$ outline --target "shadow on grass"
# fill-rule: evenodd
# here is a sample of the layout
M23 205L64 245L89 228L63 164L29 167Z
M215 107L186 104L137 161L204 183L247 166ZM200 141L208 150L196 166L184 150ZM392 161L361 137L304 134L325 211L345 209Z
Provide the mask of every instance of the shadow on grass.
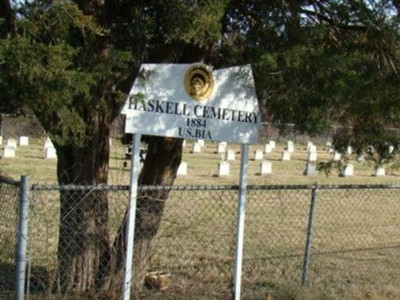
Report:
M41 293L45 291L50 289L50 285L49 274L45 267L38 266L32 266L30 270L26 270L27 274L29 274L29 281L24 282L26 285L29 284L29 293ZM16 288L15 269L15 265L11 264L4 263L0 263L0 300L6 295L10 295L14 293Z

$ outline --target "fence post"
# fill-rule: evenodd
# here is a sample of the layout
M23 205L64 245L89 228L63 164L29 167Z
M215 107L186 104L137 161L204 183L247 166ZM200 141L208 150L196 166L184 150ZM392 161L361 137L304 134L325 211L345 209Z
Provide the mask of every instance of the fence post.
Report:
M15 283L16 287L15 298L17 300L21 300L24 298L24 294L26 282L26 271L27 249L28 227L28 220L29 198L29 193L30 189L29 184L29 180L27 176L21 176L19 191L19 210L18 225L17 240L16 263Z
M306 242L304 258L303 264L302 281L301 283L303 287L307 282L308 280L308 275L310 259L311 246L312 242L313 228L315 216L315 208L317 197L316 198L317 186L313 184L312 188L311 199L309 215L308 225L307 229Z

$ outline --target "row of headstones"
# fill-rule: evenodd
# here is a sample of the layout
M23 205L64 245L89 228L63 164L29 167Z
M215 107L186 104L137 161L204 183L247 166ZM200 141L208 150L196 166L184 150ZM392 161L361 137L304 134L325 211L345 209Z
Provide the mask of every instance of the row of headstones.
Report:
M218 162L218 167L216 176L220 177L230 175L230 163L226 161L222 161ZM260 164L260 169L258 175L263 175L272 174L272 163L269 161L262 161ZM177 172L177 176L183 176L187 175L188 166L186 161L182 161L179 167Z
M223 154L222 159L228 161L235 160L235 151L227 148L227 142L218 142L216 152L220 154L221 153ZM256 149L254 152L254 160L263 160L266 153L270 153L274 150L276 146L276 141L271 140L266 144L264 145L264 149ZM291 160L291 155L294 151L294 145L292 141L288 141L285 149L282 154L281 161L287 161ZM316 146L311 143L307 146L308 154L308 161L313 162L317 161L317 153ZM204 140L198 140L192 144L192 148L191 153L199 153L202 151L202 147L204 147ZM335 152L334 160L340 160L340 154Z
M17 146L29 146L29 137L25 136L20 136L22 137L19 137L18 141L14 138L9 138L3 148L2 154L1 158L15 158L16 154ZM56 151L53 144L49 138L47 138L44 145L44 159L53 159L57 158ZM3 143L3 139L0 135L0 145L4 144Z
M217 176L229 175L229 164L227 161L235 160L235 151L227 148L227 142L218 142L216 153L223 153L222 159L223 161L219 162ZM261 160L259 176L260 175L272 174L272 162L263 160L265 153L271 153L276 146L276 141L271 140L265 145L263 150L259 149L255 150L254 155L254 160ZM310 140L307 144L306 149L308 153L308 159L304 170L303 175L310 175L318 173L315 164L317 160L317 147ZM287 161L291 160L291 155L294 151L294 145L293 141L288 141L282 154L281 161ZM327 152L333 155L333 160L337 161L341 160L341 153L335 151L330 142L327 142L325 148ZM345 166L340 175L346 177L354 175L354 165L349 163ZM201 152L201 148L204 147L204 140L198 140L192 144L192 153L197 153ZM182 166L178 170L178 175L187 175L187 163L183 162ZM385 168L380 167L375 169L374 176L385 176ZM347 154L352 154L352 147L348 145L347 150ZM357 161L362 161L363 157L361 156Z
M218 167L216 176L220 177L230 175L230 165L228 161L218 161ZM259 171L256 175L265 175L272 174L272 162L264 160L260 163L259 167ZM307 176L318 173L315 164L307 162L303 174ZM354 164L347 164L342 171L340 175L344 177L354 176ZM188 166L186 161L182 161L178 169L177 176L183 176L187 175ZM376 176L385 176L385 169L382 167L378 167L375 171L373 175Z

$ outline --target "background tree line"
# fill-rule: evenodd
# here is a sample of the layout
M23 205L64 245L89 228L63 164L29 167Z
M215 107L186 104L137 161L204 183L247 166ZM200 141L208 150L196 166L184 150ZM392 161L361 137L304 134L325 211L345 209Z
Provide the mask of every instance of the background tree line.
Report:
M59 184L107 184L110 126L117 116L142 63L189 63L201 61L219 68L243 64L252 64L259 99L265 120L280 124L294 123L298 131L313 134L323 131L333 124L343 125L344 129L333 139L338 151L350 144L361 153L367 145L373 145L380 161L385 155L395 159L397 152L387 152L388 145L398 145L397 136L387 135L387 126L399 126L400 109L399 92L399 18L400 0L370 0L277 0L273 1L253 0L170 0L166 1L120 0L43 0L18 2L0 0L0 112L34 113L54 143L58 155L57 176ZM62 292L119 289L123 267L124 243L124 221L114 240L106 229L108 202L106 193L71 198L66 192L60 192L61 208L57 289ZM182 139L147 137L148 153L139 180L142 185L172 185L182 156ZM156 201L149 206L149 198L143 195L139 200L140 213L137 217L136 229L141 232L141 239L135 243L135 285L140 288L147 263L146 255L139 249L147 249L159 226L165 202ZM153 197L167 199L168 193ZM93 240L88 237L94 234L102 238ZM79 200L86 199L85 207Z

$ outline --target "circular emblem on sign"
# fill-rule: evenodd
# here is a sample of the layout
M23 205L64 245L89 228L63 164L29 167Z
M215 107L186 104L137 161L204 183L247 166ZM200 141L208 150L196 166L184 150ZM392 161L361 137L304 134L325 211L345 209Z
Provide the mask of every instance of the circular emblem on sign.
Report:
M184 79L184 85L185 89L189 96L196 100L200 101L209 98L209 97L213 91L214 87L214 82L213 75L209 68L205 65L201 64L196 65L192 66L186 71Z

